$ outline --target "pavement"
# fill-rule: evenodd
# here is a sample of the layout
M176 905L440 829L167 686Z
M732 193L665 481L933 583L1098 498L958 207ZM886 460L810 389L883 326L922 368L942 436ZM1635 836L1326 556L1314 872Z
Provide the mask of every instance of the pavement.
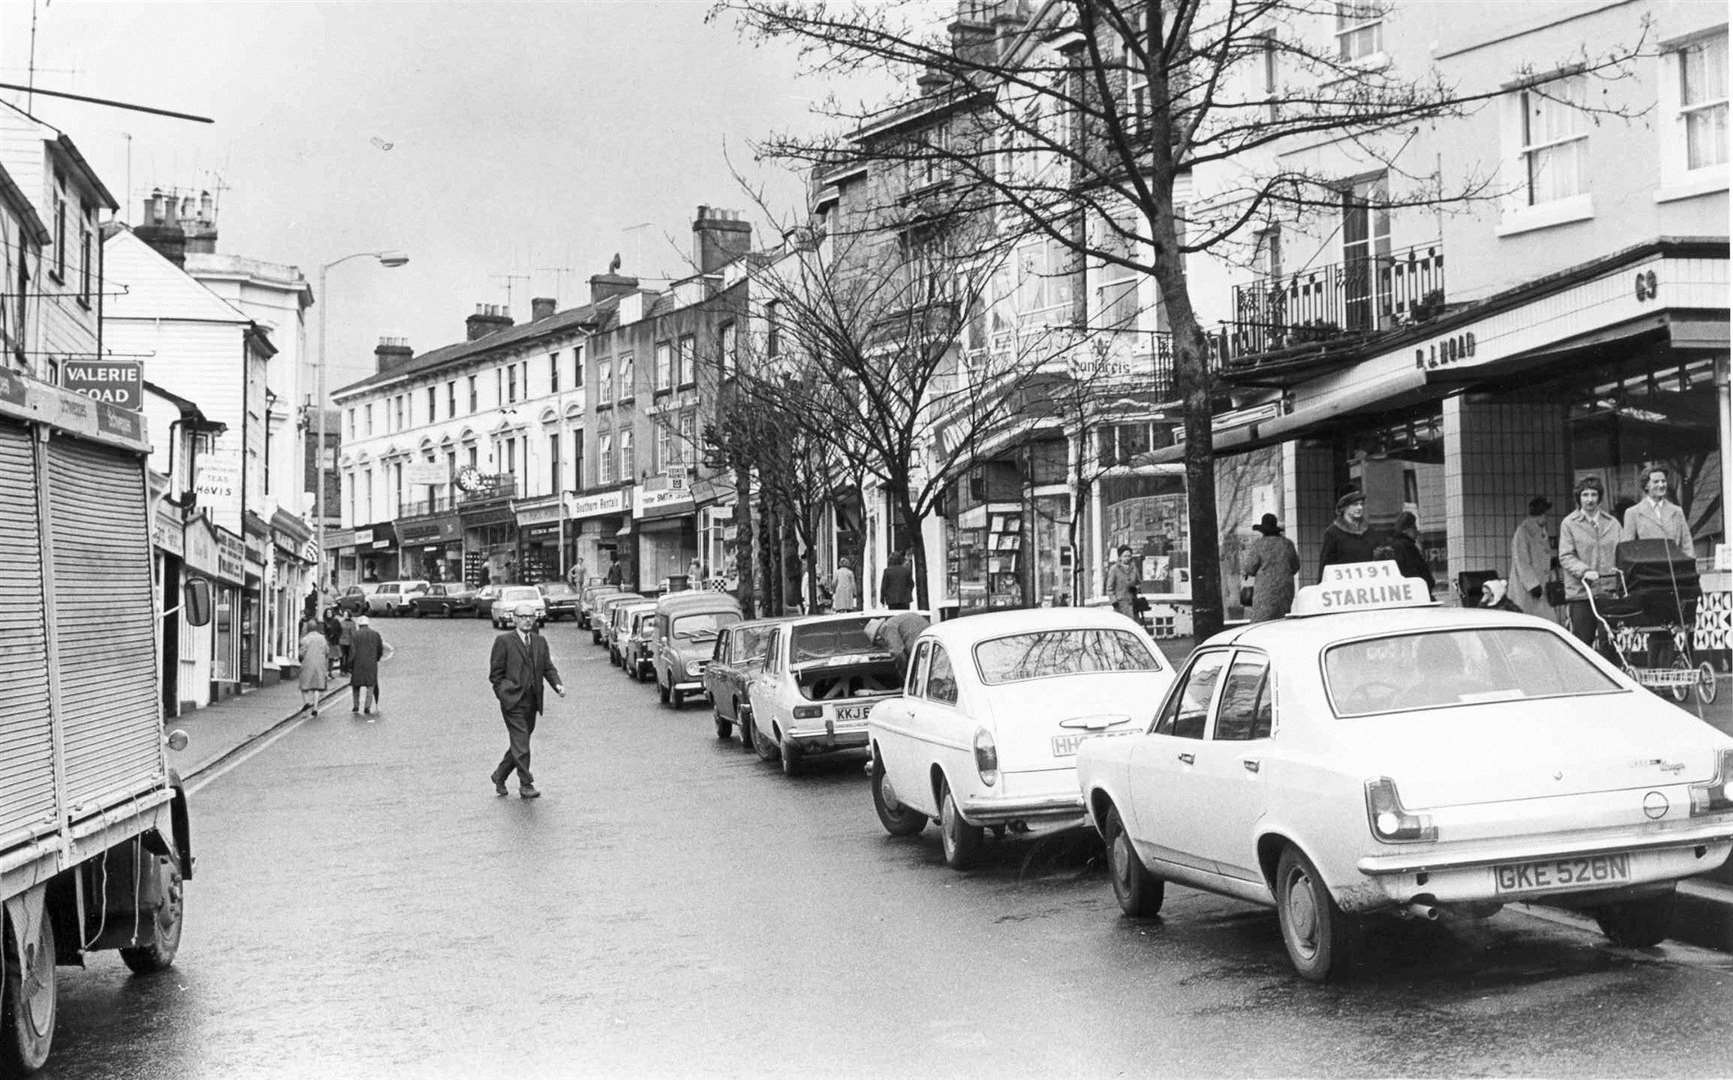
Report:
M301 694L295 680L290 680L251 691L175 717L167 726L187 732L189 745L183 751L170 751L170 763L188 784L217 769L302 716ZM1733 954L1733 859L1718 870L1680 883L1674 940ZM1733 689L1724 675L1716 705L1705 713L1704 721L1733 735ZM321 699L321 710L343 711L349 704L347 677L335 675ZM1183 662L1194 643L1189 639L1163 639L1156 642L1165 657L1177 666Z

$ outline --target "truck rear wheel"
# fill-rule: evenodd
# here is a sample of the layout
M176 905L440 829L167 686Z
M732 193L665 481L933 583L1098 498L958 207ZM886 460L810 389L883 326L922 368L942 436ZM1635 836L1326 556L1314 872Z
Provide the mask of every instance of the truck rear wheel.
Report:
M39 1070L49 1057L56 1015L57 979L54 935L49 914L44 911L36 940L24 943L25 965L21 971L13 955L7 955L3 983L0 987L0 1069L8 1076L27 1076Z
M175 860L164 856L155 856L163 903L153 915L154 937L150 943L135 947L124 947L119 950L122 960L131 971L140 975L160 972L173 964L181 940L184 914L182 876Z

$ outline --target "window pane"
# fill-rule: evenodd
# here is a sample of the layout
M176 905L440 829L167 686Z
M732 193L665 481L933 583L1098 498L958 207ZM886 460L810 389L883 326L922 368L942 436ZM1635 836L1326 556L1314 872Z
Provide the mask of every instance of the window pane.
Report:
M1616 692L1618 685L1552 631L1513 627L1439 632L1373 639L1334 647L1324 655L1326 689L1338 716L1357 716L1472 703Z
M1202 739L1207 710L1228 655L1225 651L1205 653L1197 658L1182 679L1182 684L1170 695L1154 733L1184 738Z
M958 698L958 690L955 675L948 653L942 648L935 646L932 653L926 686L926 696L932 700L948 704L955 704Z
M1687 169L1696 169L1728 162L1727 133L1728 105L1722 104L1688 113L1686 117Z
M1262 736L1254 734L1261 713L1267 715L1269 707L1267 678L1268 662L1266 657L1242 654L1234 661L1223 690L1213 737L1218 740L1240 741ZM1269 727L1265 724L1263 734L1267 735Z
M1016 634L983 642L975 646L975 663L983 684L996 685L1059 675L1107 671L1148 671L1162 669L1148 648L1134 633L1127 631L1092 629L1074 629Z

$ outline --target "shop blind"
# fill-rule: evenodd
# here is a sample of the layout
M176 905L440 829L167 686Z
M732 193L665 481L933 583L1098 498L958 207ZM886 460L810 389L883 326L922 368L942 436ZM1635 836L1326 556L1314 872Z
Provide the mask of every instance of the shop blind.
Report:
M69 808L74 817L149 785L160 774L161 723L156 690L156 658L151 553L141 465L137 458L90 444L58 439L48 442L56 635L61 676L61 716Z
M47 672L47 629L45 624L37 488L30 433L23 426L0 418L0 708L0 843L9 846L30 835L51 828L54 822L53 753Z

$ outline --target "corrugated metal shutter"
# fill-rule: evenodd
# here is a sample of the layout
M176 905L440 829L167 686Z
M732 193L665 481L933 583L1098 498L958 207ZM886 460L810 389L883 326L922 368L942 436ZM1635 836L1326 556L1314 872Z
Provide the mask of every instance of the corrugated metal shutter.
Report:
M0 546L0 763L0 837L13 837L21 830L34 830L54 823L53 755L48 693L47 638L43 604L38 505L30 435L23 426L0 419Z
M146 786L160 772L161 724L156 692L156 661L151 550L141 467L137 457L68 439L50 439L48 450L56 628L61 679L61 717L69 809L74 814Z

